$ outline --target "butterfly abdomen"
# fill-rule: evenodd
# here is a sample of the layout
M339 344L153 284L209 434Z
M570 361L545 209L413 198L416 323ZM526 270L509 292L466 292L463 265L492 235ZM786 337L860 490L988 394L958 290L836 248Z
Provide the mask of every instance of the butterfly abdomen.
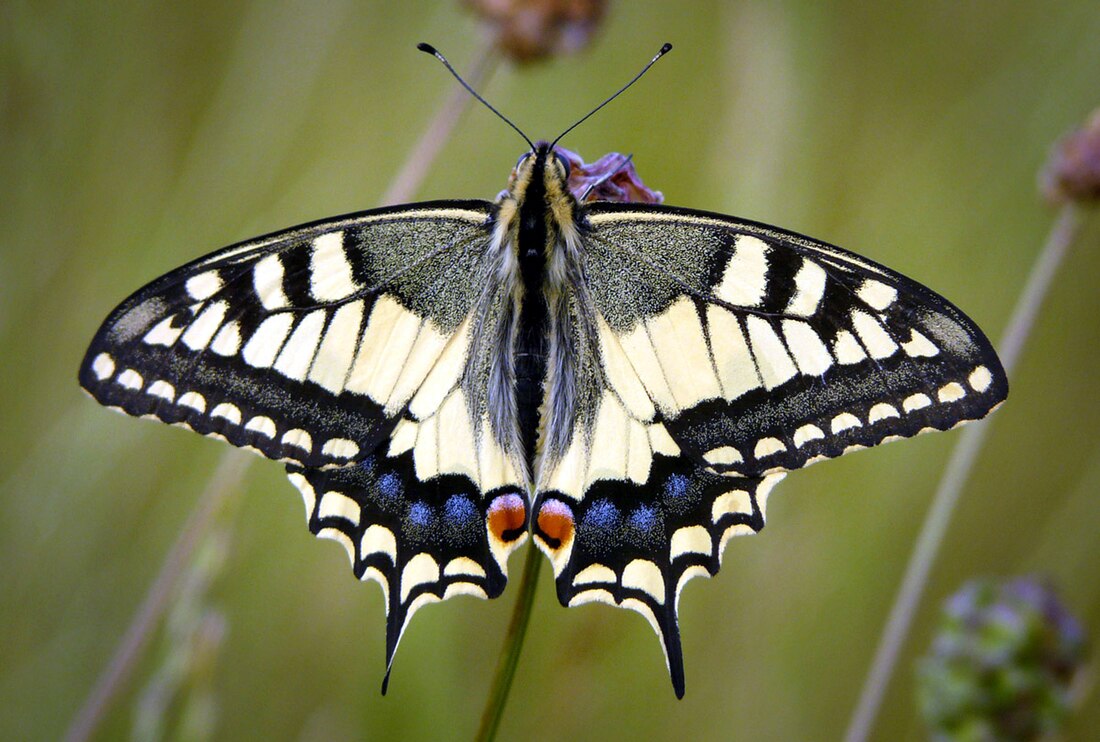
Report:
M544 290L546 267L546 245L548 233L546 218L545 188L541 174L545 155L540 153L530 172L536 174L526 184L518 213L519 224L516 246L523 288L518 331L514 350L515 360L517 413L524 455L529 471L534 471L547 366L549 314L548 306Z

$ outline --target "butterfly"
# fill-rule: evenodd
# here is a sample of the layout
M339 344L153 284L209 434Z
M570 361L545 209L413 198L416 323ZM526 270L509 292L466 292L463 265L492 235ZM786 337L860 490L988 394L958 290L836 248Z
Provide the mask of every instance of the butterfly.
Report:
M602 202L612 175L631 171L624 158L578 189L579 161L554 143L530 142L497 201L459 200L400 205L319 221L234 245L180 267L139 290L110 314L90 345L79 374L82 386L101 404L217 437L283 463L305 501L310 531L344 544L357 577L380 584L386 607L386 679L407 622L421 606L463 594L495 599L505 588L509 555L531 537L553 564L558 599L567 607L597 601L639 612L661 640L675 694L683 697L684 671L677 616L678 597L689 579L717 574L727 540L763 528L769 491L790 471L847 452L981 418L1007 397L1006 376L988 340L970 319L934 291L865 258L793 232L728 216L638 201L639 190Z

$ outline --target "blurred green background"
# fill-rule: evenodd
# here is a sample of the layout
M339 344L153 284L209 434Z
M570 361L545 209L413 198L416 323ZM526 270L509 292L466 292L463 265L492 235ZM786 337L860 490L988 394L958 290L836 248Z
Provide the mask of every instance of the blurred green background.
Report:
M413 45L430 40L467 70L479 44L479 22L453 2L7 2L0 7L0 608L0 739L46 739L60 736L108 660L225 449L190 433L109 413L81 394L74 379L79 361L99 322L118 301L159 274L222 245L297 223L374 206L454 81ZM1100 104L1100 8L1094 0L1070 2L633 2L614 3L598 38L585 53L520 70L503 64L482 92L533 137L553 136L628 79L666 39L677 47L642 83L562 142L591 160L608 151L633 152L641 176L673 204L736 214L820 237L879 260L937 289L998 339L1054 215L1036 196L1036 175L1054 141ZM544 568L529 636L501 731L503 739L838 739L846 726L914 539L957 433L922 437L795 473L777 490L762 535L730 542L719 577L691 583L680 606L688 695L676 702L652 630L638 615L600 605L562 610ZM403 639L388 697L377 693L383 670L383 608L378 588L356 584L340 546L314 540L304 526L300 499L274 462L257 461L233 502L228 559L204 601L223 615L227 632L208 681L218 739L467 739L476 728L515 592L491 603L464 598L420 612ZM876 729L876 740L923 740L913 698L912 661L926 648L940 601L972 575L1048 574L1093 636L1100 636L1100 311L1100 225L1093 218L1060 273L948 535ZM523 143L483 109L467 112L420 191L421 198L493 197L503 186ZM160 639L101 727L104 738L129 735L138 700L170 659ZM1093 694L1070 721L1065 740L1096 739L1100 709Z

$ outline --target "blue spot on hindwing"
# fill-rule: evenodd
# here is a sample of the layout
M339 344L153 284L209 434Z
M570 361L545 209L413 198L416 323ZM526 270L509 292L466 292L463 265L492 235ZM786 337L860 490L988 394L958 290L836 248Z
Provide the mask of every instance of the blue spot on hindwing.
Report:
M480 511L474 503L468 496L461 494L456 494L449 497L443 505L443 540L454 547L472 546L485 537L485 529Z
M667 498L672 499L682 499L688 495L690 481L688 477L682 474L671 474L666 481L664 485L664 493Z
M657 525L658 517L652 506L642 505L632 512L629 519L631 528L648 531L653 529Z
M402 497L404 488L400 478L395 472L388 472L379 478L377 485L379 493L385 497L391 499L396 499Z
M588 528L607 532L615 530L619 527L621 520L621 515L617 507L608 500L600 500L593 503L584 516L583 525Z
M449 497L444 506L444 517L447 522L451 524L462 525L478 519L478 512L476 507L470 499L463 495L457 494Z
M430 507L426 504L422 502L413 502L408 509L408 519L413 525L422 527L429 525L432 519L432 515Z

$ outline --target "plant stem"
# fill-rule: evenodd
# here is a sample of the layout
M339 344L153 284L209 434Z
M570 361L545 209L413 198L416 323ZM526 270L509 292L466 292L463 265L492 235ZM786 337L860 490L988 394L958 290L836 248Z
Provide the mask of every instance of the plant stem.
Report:
M506 704L521 652L536 592L538 574L543 558L533 543L528 545L516 602L495 672L492 685L475 739L479 742L490 742L495 738Z
M223 501L240 486L249 465L256 459L231 449L225 453L173 548L169 553L107 667L103 670L80 710L73 719L66 733L65 742L84 742L95 732L117 694L129 679L167 609L177 582L196 547L214 522ZM386 204L410 199L423 181L436 157L442 150L460 116L474 99L459 87L439 109L393 181L384 198ZM468 80L472 85L484 82L495 66L496 56L487 36L482 42L473 71Z
M934 563L956 505L990 428L986 422L979 422L968 426L963 430L948 461L906 569L905 575L880 639L875 655L844 738L846 742L863 742L868 739ZM1035 261L1000 343L1000 357L1006 372L1010 377L1033 326L1035 319L1057 271L1078 233L1081 220L1079 210L1072 203L1062 207L1045 245Z
M167 609L179 578L189 563L195 549L215 521L228 496L238 490L252 457L233 449L224 455L174 545L166 557L156 577L107 666L102 673L66 733L65 742L83 742L91 737L119 691L129 679Z

